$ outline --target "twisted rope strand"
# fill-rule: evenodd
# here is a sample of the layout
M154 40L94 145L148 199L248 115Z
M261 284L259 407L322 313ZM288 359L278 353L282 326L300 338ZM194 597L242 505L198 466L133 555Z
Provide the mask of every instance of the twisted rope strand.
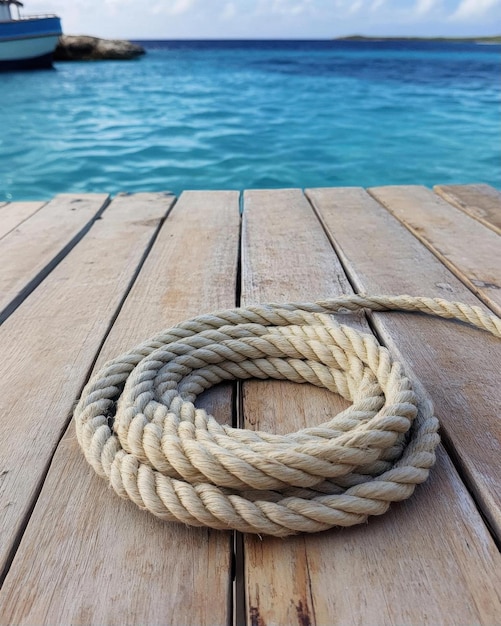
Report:
M74 414L78 438L86 458L98 474L106 478L120 497L127 498L162 519L192 525L280 536L364 523L369 515L382 515L392 503L410 497L416 485L425 481L435 461L439 423L418 381L410 382L402 367L374 337L339 323L328 314L368 310L416 312L461 321L501 338L501 320L477 307L443 300L419 297L351 295L312 303L267 304L234 309L194 318L163 332L109 363L86 385ZM250 378L287 380L324 387L352 402L351 406L324 423L285 435L238 429L220 423L193 403L201 392L222 381Z

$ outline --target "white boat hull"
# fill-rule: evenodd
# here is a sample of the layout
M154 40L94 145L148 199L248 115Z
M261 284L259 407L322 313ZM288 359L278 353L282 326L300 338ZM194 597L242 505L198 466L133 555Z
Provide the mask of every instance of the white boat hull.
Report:
M14 20L0 21L0 70L4 70L45 67L50 67L52 63L52 56L59 37L62 33L60 18L56 16L33 16Z
M34 59L52 54L57 44L58 38L57 34L56 35L40 36L33 38L20 39L4 41L0 41L0 62L5 61L20 61Z

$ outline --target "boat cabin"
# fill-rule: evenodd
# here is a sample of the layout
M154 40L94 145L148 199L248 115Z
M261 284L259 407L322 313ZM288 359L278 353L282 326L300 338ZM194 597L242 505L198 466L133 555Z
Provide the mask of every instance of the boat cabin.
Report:
M16 0L0 0L0 22L6 22L11 21L14 19L11 12L10 6L12 5L16 6L17 10L17 17L19 20L19 7L22 7L23 5L20 1Z

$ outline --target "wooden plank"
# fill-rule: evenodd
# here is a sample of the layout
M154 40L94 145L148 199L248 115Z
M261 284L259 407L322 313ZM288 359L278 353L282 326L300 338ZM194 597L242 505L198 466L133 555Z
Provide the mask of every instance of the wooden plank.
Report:
M453 205L476 219L499 234L501 234L501 192L490 185L482 184L471 184L469 185L437 185L433 188L436 193Z
M499 591L501 581L499 555L490 537L482 525L475 507L448 458L440 446L436 468L428 482L420 487L410 500L394 505L385 516L370 519L368 525L330 531L309 536L280 539L267 537L261 542L255 541L255 549L246 551L249 597L255 604L249 607L249 626L264 624L287 624L317 626L346 626L362 624L388 626L399 624L436 624L451 626L471 624L498 625L501 614Z
M369 189L370 194L384 206L433 252L437 257L489 307L498 315L501 315L501 238L489 229L453 207L426 188L417 186L404 186L402 187L382 187Z
M369 525L286 539L245 537L245 567L247 594L247 618L249 624L306 624L310 625L424 623L495 623L490 617L501 610L496 591L500 561L498 553L467 492L442 450L432 479L417 491L411 500L394 507L384 517L369 520ZM350 292L349 284L311 209L298 192L249 192L245 195L242 253L242 296L245 301L304 299ZM243 410L249 427L257 421L260 428L284 432L304 425L304 412L324 420L335 408L330 395L325 405L315 403L316 390L302 385L303 397L296 396L294 385L274 382L273 393L261 383L244 383ZM357 232L359 224L347 205L344 217ZM278 277L273 273L280 266Z
M107 194L69 195L65 194L58 196L4 237L0 242L0 323L4 321L50 272L83 236L90 227L93 221L103 210L107 202Z
M8 204L4 207L0 216L0 239L2 238L17 227L44 206L45 202L13 202Z
M322 228L299 189L274 191L249 191L245 192L242 231L242 273L241 302L243 306L261 302L274 301L313 300L323 296L336 296L350 291L350 286ZM304 615L308 615L312 600L306 564L308 540L302 537L277 540L267 537L263 539L250 535L244 537L244 552L247 618L252 626L262 624L298 624L299 605L303 607ZM249 381L242 384L242 416L245 427L284 434L325 421L330 414L336 413L348 406L347 402L325 390L309 386L277 381Z
M229 595L231 588L231 534L160 522L131 503L120 500L87 465L75 440L74 428L70 427L57 451L46 482L4 586L4 611L6 623L27 624L186 624L209 625L229 623ZM239 201L237 192L190 192L183 195L167 219L102 349L96 367L167 326L206 311L234 306L239 240ZM231 386L222 386L212 391L202 404L221 420L231 419ZM52 531L50 520L57 520L57 534Z
M0 366L0 489L2 514L0 518L0 576L8 564L56 447L67 425L75 399L85 380L89 369L154 234L161 220L173 201L173 197L156 194L139 194L135 196L117 198L79 244L0 328L2 359ZM59 521L49 516L47 528L54 528Z
M462 473L497 536L501 539L501 468L499 462L501 443L498 413L501 400L499 377L501 358L498 339L470 327L423 316L410 316L406 314L387 313L374 315L381 336L393 351L409 364L430 394L442 424L442 434L460 466ZM478 301L471 292L386 210L362 190L356 189L316 190L309 193L339 252L353 284L361 292L421 295L444 298L479 305Z

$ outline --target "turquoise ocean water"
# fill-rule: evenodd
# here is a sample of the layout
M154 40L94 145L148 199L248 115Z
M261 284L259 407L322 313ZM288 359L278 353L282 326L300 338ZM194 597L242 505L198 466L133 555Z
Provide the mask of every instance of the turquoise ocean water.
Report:
M462 183L485 182L501 188L501 46L441 43L282 42L146 42L147 55L136 61L56 64L55 70L0 74L0 200L46 199L59 192L109 192L149 190L226 189L355 185Z

